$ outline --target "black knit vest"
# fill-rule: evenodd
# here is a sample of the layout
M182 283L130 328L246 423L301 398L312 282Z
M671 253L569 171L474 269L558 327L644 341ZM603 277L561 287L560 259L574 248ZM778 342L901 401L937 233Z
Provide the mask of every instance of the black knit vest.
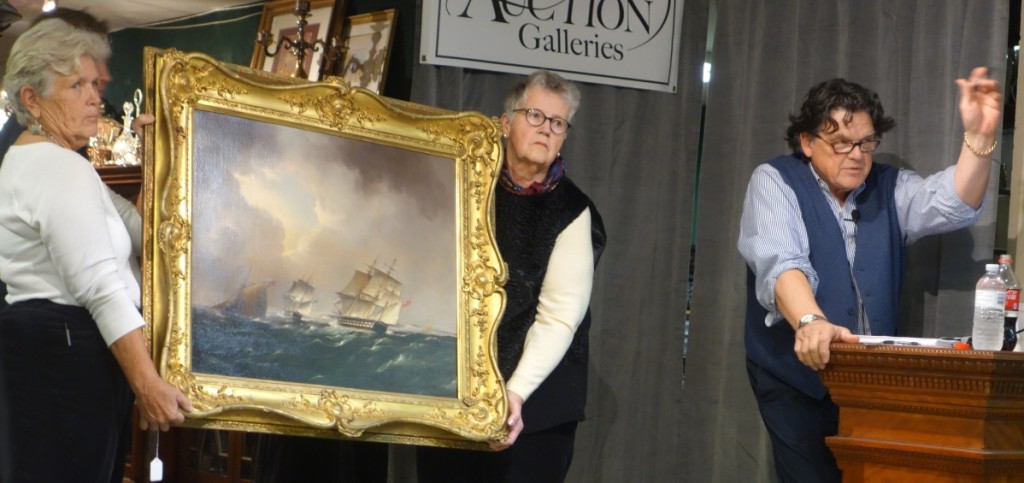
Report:
M505 288L507 295L506 308L498 329L498 357L501 374L506 380L512 375L522 355L526 335L535 320L541 287L556 239L568 225L589 207L591 216L595 267L605 244L605 235L602 220L590 199L566 177L551 192L534 195L516 195L499 188L496 193L496 234L498 247L509 269L509 278ZM587 388L587 366L591 317L589 307L569 348L559 364L531 396L523 407L524 432L528 433L583 419Z

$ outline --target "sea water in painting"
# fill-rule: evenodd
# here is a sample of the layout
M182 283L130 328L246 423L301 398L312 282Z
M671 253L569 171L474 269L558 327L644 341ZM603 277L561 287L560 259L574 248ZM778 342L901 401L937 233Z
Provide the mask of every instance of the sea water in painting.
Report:
M456 226L455 164L453 160L372 143L196 109L194 121L192 276L192 372L257 379L377 391L451 397L456 395Z

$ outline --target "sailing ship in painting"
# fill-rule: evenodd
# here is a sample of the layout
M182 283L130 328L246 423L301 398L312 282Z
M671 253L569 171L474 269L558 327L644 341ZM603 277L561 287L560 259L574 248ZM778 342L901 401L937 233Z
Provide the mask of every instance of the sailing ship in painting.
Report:
M304 316L306 317L310 316L316 301L313 296L315 288L309 283L311 276L304 279L298 279L293 282L290 288L284 295L284 300L286 304L285 315L290 317L297 322L302 321Z
M266 315L267 307L267 287L273 285L273 282L263 282L249 283L247 280L233 297L213 306L213 308L224 312L241 315L250 318L261 318Z
M248 277L234 296L212 307L221 312L244 316L250 319L282 324L326 325L384 334L394 330L414 331L419 327L411 325L400 329L398 325L402 309L411 302L401 300L403 284L397 277L394 264L380 264L376 260L362 269L356 269L350 279L341 291L335 292L338 298L329 314L313 314L317 301L315 296L316 288L311 283L312 276L295 279L283 296L285 310L267 318L268 302L267 291L275 282L249 282ZM429 324L419 330L423 332L431 332Z
M386 270L379 267L376 260L365 269L356 271L341 292L336 292L338 299L334 305L338 322L342 326L373 331L382 334L387 332L389 327L397 326L403 304L401 299L402 285L395 277L393 264L386 267Z

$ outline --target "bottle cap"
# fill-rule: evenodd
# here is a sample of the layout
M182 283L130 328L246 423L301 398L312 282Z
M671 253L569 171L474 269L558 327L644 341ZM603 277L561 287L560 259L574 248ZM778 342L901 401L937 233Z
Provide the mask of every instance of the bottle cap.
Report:
M990 272L997 271L998 271L999 267L999 265L990 263L991 264L986 264L985 269L985 270Z

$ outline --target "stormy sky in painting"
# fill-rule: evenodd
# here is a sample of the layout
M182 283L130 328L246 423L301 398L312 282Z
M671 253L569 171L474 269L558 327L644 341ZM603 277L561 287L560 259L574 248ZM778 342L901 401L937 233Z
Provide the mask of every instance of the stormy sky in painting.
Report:
M393 266L393 276L403 283L402 297L406 302L398 323L454 332L456 308L455 215L455 165L453 160L377 144L197 110L194 128L192 304L210 306L228 299L246 282L274 282L270 289L268 312L276 313L285 310L283 294L296 278L307 279L316 289L314 315L332 313L337 296L356 270L376 261L379 267Z

